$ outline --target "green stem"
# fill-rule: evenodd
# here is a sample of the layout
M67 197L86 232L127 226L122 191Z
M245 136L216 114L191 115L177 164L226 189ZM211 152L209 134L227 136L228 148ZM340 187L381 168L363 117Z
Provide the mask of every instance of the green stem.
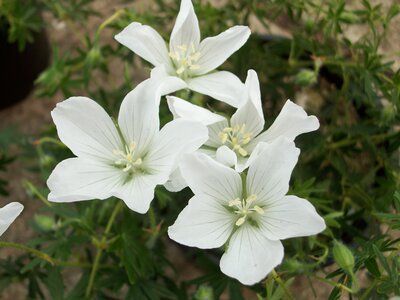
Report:
M52 265L67 266L76 267L91 267L91 265L89 264L83 264L75 262L65 262L51 257L46 253L30 247L24 245L8 242L6 242L0 241L0 247L5 247L12 248L20 250L31 253L33 255L51 264Z
M275 270L274 268L271 272L272 276L273 276L275 281L281 286L285 293L289 300L294 300L293 296L292 295L288 289L285 284Z
M115 219L119 211L122 206L122 202L118 200L118 202L114 208L114 209L106 226L105 230L99 243L96 243L97 251L94 261L89 280L85 295L86 295L86 298L89 298L92 292L93 287L96 274L99 267L100 260L103 252L107 245L107 236L111 229Z
M332 280L327 279L322 277L316 276L318 275L312 275L312 274L310 275L317 279L323 282L327 283L336 287L340 289L342 289L348 292L349 293L354 294L355 292L355 291L345 285L341 283L336 282Z
M43 202L46 206L51 207L52 205L47 199L46 197L42 195L39 191L30 181L26 180L24 180L23 183L24 186L28 189Z

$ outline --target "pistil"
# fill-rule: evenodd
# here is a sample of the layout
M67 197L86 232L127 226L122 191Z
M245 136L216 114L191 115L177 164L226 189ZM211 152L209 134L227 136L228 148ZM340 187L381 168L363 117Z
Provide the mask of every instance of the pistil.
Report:
M135 160L135 156L136 144L132 142L128 145L130 146L126 145L125 144L124 151L120 150L114 150L113 152L118 158L119 159L115 160L115 165L122 168L123 171L126 172L132 171L137 168L141 166L142 162L142 158L136 158Z
M169 55L173 61L176 68L176 73L180 76L184 77L188 75L187 73L191 70L196 70L201 67L197 63L200 57L200 52L196 50L194 43L192 42L190 45L184 44L177 46L177 51L170 51Z
M254 204L257 198L254 194L244 199L237 198L228 202L228 206L234 209L234 213L240 216L237 220L235 224L238 227L244 224L249 217L251 215L255 213L259 215L263 215L265 213L264 212L263 208L259 206Z
M247 125L243 124L241 126L237 125L233 127L227 127L222 130L219 134L220 142L221 140L222 144L226 144L234 151L238 153L242 156L244 157L248 155L248 152L242 147L247 144L251 141L251 133L246 131L246 126Z

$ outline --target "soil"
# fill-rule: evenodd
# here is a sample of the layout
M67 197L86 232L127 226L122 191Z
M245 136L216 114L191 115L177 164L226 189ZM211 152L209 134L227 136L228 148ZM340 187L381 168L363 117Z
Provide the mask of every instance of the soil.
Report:
M8 151L17 158L8 168L6 176L9 182L10 197L0 197L0 206L13 201L21 202L25 207L21 216L13 223L11 227L1 238L2 240L19 243L23 243L32 238L33 232L29 223L38 207L42 205L38 200L33 200L27 194L22 184L23 180L27 179L42 186L45 180L30 172L26 167L26 163L17 156L22 150L12 146ZM52 124L50 113L57 103L65 99L60 93L48 98L37 98L33 91L24 101L12 107L0 111L0 131L14 126L24 134L24 139L33 142L45 128ZM45 15L48 25L46 29L52 43L57 45L63 51L69 50L79 41L68 24L58 22L50 16ZM291 289L298 300L321 299L327 299L331 289L328 285L314 282L314 292L311 288L307 278L300 275L294 282ZM396 29L400 28L400 17L397 17L389 29L390 38L384 42L381 48L382 53L389 53L395 61L395 69L400 66L399 46L400 42L400 32ZM118 1L95 0L92 6L104 16L89 18L87 25L93 33L101 22L116 11L121 4L109 5ZM171 245L169 252L171 257L177 257L177 269L185 269L185 278L192 278L197 275L201 274L201 270L196 269L189 260L185 258L179 247ZM26 299L26 287L22 284L12 284L0 295L0 299L6 300L11 299ZM360 38L365 31L365 27L361 26L356 28L350 27L343 33L352 40ZM272 24L268 33L290 36L290 30L283 24ZM117 42L112 38L111 31L105 30L102 35L104 43L113 44ZM254 18L251 25L253 32L266 33L264 29ZM143 0L134 2L139 11L148 8L150 1ZM116 79L122 76L123 66L115 63L111 74L117 74ZM14 254L16 250L3 248L0 252L0 258L4 258ZM148 70L136 71L136 83L148 76ZM306 89L299 94L299 100L307 98L308 93ZM256 299L255 295L247 292L246 300ZM380 1L385 6L392 2L399 1ZM107 83L107 78L100 78L103 82ZM224 2L215 0L220 5ZM354 4L358 1L348 1ZM319 95L310 95L315 98Z

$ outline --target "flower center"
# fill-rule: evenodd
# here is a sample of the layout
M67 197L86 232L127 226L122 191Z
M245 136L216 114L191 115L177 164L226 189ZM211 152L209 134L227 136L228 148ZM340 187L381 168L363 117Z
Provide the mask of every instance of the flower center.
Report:
M246 125L242 123L241 127L240 125L236 125L233 127L227 127L222 130L219 134L219 137L222 143L222 144L226 144L234 151L238 153L242 156L244 157L248 155L248 152L242 147L247 144L251 141L251 133L247 131L246 130Z
M173 61L176 68L176 72L179 76L183 76L187 74L188 70L196 70L201 67L197 63L200 57L200 52L196 48L193 42L190 45L184 44L177 46L177 50L169 52L169 55Z
M229 207L234 209L234 213L240 216L237 220L235 224L236 226L240 226L245 223L245 221L249 219L249 216L255 213L259 215L263 215L264 213L264 209L259 206L254 204L257 198L255 194L249 196L245 199L241 199L237 198L233 200L229 201L228 205Z
M122 168L123 171L126 172L132 171L140 167L142 163L142 159L140 158L135 158L136 143L132 142L128 145L130 146L126 145L124 151L120 150L114 150L113 153L118 157L115 161L115 165L118 167Z

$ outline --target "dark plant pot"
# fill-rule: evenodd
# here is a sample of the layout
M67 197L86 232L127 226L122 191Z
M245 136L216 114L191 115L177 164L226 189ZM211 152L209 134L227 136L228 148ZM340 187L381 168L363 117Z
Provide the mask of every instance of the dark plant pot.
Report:
M27 97L34 85L34 81L38 76L48 65L50 56L50 48L46 33L44 30L34 35L34 39L33 43L27 43L23 51L19 51L17 43L8 43L7 30L0 30L0 64L1 68L0 75L0 109L3 109L17 103Z

